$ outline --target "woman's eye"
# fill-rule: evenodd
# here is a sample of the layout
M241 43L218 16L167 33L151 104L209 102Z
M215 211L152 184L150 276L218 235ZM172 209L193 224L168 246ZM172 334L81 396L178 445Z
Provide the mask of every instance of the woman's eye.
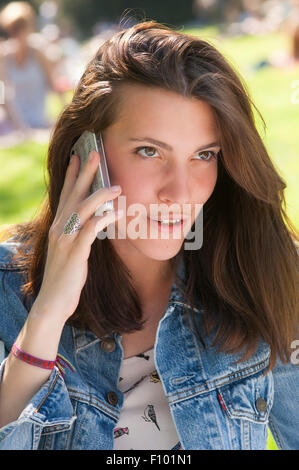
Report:
M202 160L206 161L210 160L214 157L216 157L216 156L215 152L211 151L203 151L197 155L201 155L200 156L199 160Z
M154 154L156 151L156 149L152 147L140 147L136 149L134 153L135 153L142 156L142 157L147 158L149 159L154 157L155 156ZM146 155L143 155L139 153L142 149L143 150L146 149ZM147 151L150 150L150 152Z
M148 147L146 146L144 147L140 147L136 149L135 149L134 153L139 155L146 159L153 159L158 155L155 155L156 149L152 147ZM199 158L195 158L196 160L209 161L214 157L215 158L218 156L212 151L202 151L197 155L201 156ZM140 153L141 151L145 151L145 155Z

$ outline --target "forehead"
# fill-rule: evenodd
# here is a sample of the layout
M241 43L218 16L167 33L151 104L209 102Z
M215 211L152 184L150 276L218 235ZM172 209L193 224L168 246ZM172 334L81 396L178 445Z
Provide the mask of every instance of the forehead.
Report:
M213 111L210 105L204 101L194 97L185 97L173 91L160 88L147 86L138 84L125 84L120 91L121 96L117 118L114 125L119 131L130 132L142 132L148 129L159 133L160 129L176 132L180 132L185 135L194 133L198 135L198 132L211 135L215 133L215 124Z

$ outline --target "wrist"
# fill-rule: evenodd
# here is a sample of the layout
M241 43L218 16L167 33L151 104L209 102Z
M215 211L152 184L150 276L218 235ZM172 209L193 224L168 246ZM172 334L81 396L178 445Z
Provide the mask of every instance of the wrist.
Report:
M44 302L40 301L37 297L31 308L28 318L31 321L38 323L38 322L43 323L58 330L62 330L66 321L67 320L60 315L57 315L54 311L47 307Z
M49 314L44 310L39 308L38 304L33 306L21 331L16 341L16 345L27 353L33 356L47 360L54 361L56 357L61 336L64 325L64 322L58 320L53 314Z

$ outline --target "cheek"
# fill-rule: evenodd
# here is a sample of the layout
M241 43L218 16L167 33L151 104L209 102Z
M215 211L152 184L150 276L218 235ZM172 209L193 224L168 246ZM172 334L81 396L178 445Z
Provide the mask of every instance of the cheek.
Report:
M139 165L134 164L134 159L129 155L118 153L116 151L113 147L109 147L109 151L114 157L109 163L109 171L111 184L119 184L122 188L122 194L130 195L128 194L138 194L140 189L147 187L148 183L148 171L145 171L143 167Z
M203 169L200 173L195 179L196 180L193 198L193 200L199 203L204 204L209 198L213 192L216 184L217 178L217 162L209 167Z
M140 188L144 187L144 182L146 174L143 173L139 174L136 172L136 168L132 164L129 158L125 155L117 152L116 146L111 145L107 146L106 154L109 155L109 159L107 159L110 181L111 185L119 184L122 189L122 195L126 194L126 195L138 193ZM110 156L113 155L113 158Z
M128 172L124 171L126 172L122 172L119 178L119 183L122 187L123 191L122 191L128 198L133 199L137 201L143 197L146 193L145 188L149 187L148 180L144 177L139 176L136 172Z
M127 211L130 205L141 204L145 201L150 200L152 195L151 191L152 189L150 184L148 180L144 174L142 175L128 169L123 168L115 172L115 184L119 184L122 189L121 196L123 196L126 203Z

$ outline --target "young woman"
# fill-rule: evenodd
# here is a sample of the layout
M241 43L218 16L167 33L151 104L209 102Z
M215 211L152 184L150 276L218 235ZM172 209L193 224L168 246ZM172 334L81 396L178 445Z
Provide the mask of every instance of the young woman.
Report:
M299 449L298 294L298 233L285 213L284 182L276 171L256 129L250 99L237 74L214 47L201 39L180 33L154 21L146 21L118 32L101 46L87 66L70 103L59 118L50 142L47 165L49 176L48 196L39 214L33 221L15 226L0 246L1 297L0 339L3 345L0 392L0 449L266 449L268 423L279 448ZM101 157L95 151L80 173L78 155L69 160L71 146L86 129L102 135L112 184L121 189L104 188L88 196ZM96 209L111 199L115 212L95 217ZM148 231L145 237L135 237L131 226L136 222ZM114 226L116 236L103 238L97 235ZM187 248L185 244L190 232L197 242ZM122 215L115 214L121 206L122 197L127 207ZM158 237L148 236L150 229L157 229ZM151 210L152 206L162 208L156 216ZM143 209L136 214L135 203Z

